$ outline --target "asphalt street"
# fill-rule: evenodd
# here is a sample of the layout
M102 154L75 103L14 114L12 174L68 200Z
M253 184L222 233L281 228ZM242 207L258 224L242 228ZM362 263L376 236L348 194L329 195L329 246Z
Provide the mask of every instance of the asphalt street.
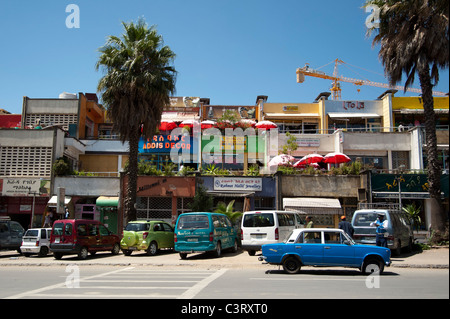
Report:
M170 267L146 266L87 266L68 265L64 266L33 267L13 266L0 267L1 286L0 291L0 298L13 299L112 299L116 298L125 299L211 299L254 300L277 299L426 299L449 299L449 270L443 269L390 268L380 277L372 277L363 275L357 270L341 268L321 268L305 267L299 275L288 275L276 269L266 270L257 268L245 269L237 269L198 267L194 268L186 266Z

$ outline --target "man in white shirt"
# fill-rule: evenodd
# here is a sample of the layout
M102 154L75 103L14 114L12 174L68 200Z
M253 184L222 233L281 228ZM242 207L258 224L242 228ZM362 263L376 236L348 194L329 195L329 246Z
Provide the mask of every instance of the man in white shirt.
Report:
M376 232L376 244L377 246L388 247L387 242L387 230L389 223L387 219L385 219L385 214L379 212L377 220L371 223L370 226L375 227L377 227Z

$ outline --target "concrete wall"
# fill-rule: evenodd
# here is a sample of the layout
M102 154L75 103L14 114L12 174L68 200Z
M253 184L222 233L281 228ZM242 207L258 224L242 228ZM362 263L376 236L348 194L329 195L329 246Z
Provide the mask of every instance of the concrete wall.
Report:
M120 177L95 177L73 176L66 176L62 177L55 177L53 185L53 194L56 194L58 187L65 187L65 194L68 196L90 196L94 197L103 195L104 196L119 196L120 188Z
M78 114L78 107L79 99L33 99L27 98L26 113L53 114Z
M364 180L364 176L355 176L347 175L343 176L321 175L285 175L281 177L282 197L327 197L331 198L352 197L358 197L358 188L363 188L365 184Z

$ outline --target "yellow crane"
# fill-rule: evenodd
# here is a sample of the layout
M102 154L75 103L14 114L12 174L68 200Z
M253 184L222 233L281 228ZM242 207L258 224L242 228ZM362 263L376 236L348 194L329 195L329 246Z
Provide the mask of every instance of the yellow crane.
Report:
M339 76L338 71L338 66L342 64L346 64L345 62L339 59L337 59L327 64L327 65L334 62L334 70L333 75L329 75L324 72L317 69L312 69L307 62L304 67L297 69L297 83L303 83L305 79L305 76L310 76L323 79L332 80L333 82L331 87L332 97L333 100L341 100L341 89L340 82L344 82L353 83L354 85L361 86L365 85L372 86L389 89L404 90L404 87L400 86L392 86L388 84L370 81ZM409 88L405 91L411 92L422 93L421 89L415 88ZM448 94L443 92L433 91L433 95L438 96L444 96ZM358 87L357 92L361 91Z

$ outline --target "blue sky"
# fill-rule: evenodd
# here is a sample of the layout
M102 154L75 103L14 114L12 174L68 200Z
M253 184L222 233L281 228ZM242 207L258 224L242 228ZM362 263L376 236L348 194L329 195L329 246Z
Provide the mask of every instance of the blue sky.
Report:
M303 84L296 83L296 69L307 63L316 68L325 65L337 58L359 68L340 67L340 73L345 76L387 83L382 66L378 58L378 47L372 48L372 39L366 37L365 20L369 14L361 8L364 0L319 0L313 1L293 0L68 0L0 0L0 107L14 113L21 113L23 96L34 98L57 98L61 92L96 92L98 81L103 74L94 68L99 55L97 50L104 44L108 35L122 35L121 21L129 21L144 17L149 25L156 25L165 42L177 55L175 66L178 72L176 96L197 96L211 98L211 104L234 105L254 105L257 95L267 95L270 102L295 103L312 102L320 92L329 91L330 81L308 77ZM342 98L346 100L373 100L386 90L363 85L359 93L353 84L343 84ZM80 28L66 28L66 6L73 3L80 8ZM448 70L441 72L441 81L435 90L449 92ZM321 70L331 74L334 70L331 64ZM415 85L420 85L417 78Z

